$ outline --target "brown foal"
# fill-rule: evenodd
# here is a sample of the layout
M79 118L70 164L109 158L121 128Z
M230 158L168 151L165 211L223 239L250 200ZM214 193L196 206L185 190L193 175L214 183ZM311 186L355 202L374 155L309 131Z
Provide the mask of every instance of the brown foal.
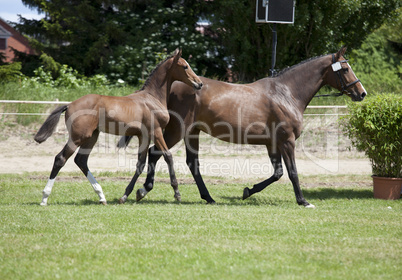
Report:
M75 162L87 178L98 195L101 203L106 204L106 200L101 187L90 172L87 165L89 155L97 141L100 131L117 135L138 136L139 144L138 160L135 175L130 184L134 184L138 177L142 172L145 165L148 148L152 139L162 153L169 167L171 183L177 200L181 199L173 166L173 160L163 137L163 130L168 123L170 118L167 108L172 83L179 80L189 87L190 91L194 95L194 88L199 90L202 86L202 82L192 70L189 65L181 56L182 51L177 49L174 54L158 65L151 74L141 90L125 97L116 97L91 94L79 98L68 105L62 106L54 110L39 130L34 139L39 143L50 137L56 127L61 114L65 111L65 117L69 138L61 152L56 156L51 174L43 192L42 205L47 205L47 199L51 192L57 174L77 148L80 148L75 158Z

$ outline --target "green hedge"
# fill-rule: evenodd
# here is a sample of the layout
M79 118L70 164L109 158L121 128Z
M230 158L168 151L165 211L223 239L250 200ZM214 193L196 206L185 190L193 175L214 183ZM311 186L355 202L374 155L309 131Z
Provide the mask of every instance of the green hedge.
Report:
M342 125L344 130L351 140L353 145L360 151L364 151L371 161L374 175L385 177L402 177L402 95L398 94L378 94L360 102L349 103L348 108L348 115L342 119Z

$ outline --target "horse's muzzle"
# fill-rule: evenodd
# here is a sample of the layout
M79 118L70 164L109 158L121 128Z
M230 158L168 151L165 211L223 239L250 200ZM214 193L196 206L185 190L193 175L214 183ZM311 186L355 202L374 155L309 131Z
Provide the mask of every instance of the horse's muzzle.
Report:
M356 96L354 101L362 101L365 97L367 94L368 93L364 92L361 94Z
M352 101L362 101L365 97L367 94L368 93L364 92L360 94L356 93L349 93L348 95L351 97Z
M202 88L203 84L202 82L198 83L197 82L193 82L193 87L198 90L200 90Z

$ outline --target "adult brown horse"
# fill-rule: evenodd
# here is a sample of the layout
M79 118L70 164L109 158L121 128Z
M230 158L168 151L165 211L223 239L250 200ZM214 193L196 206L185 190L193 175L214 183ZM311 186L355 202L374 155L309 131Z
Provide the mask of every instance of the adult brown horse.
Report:
M347 48L342 48L338 53L312 58L285 70L274 77L262 79L250 84L233 84L202 78L204 86L196 95L189 95L189 89L180 83L173 83L171 97L168 107L171 114L171 119L165 130L164 135L166 143L169 148L173 146L184 137L186 148L186 161L198 186L201 197L209 203L214 203L204 183L199 170L198 152L199 148L199 133L202 131L222 140L233 143L242 144L265 145L274 168L274 174L266 180L253 186L253 189L245 188L243 194L243 200L260 191L283 176L282 159L283 159L295 192L297 204L313 208L314 206L306 201L301 191L295 162L295 140L300 136L302 128L303 114L307 106L319 89L325 85L329 85L346 94L356 101L361 101L366 96L366 91L343 56ZM153 188L155 164L161 155L158 151L158 147L151 147L149 153L148 173L144 188L137 191L137 200L141 199ZM124 202L132 190L133 185L128 185L125 194L119 201ZM128 143L130 137L126 137L119 142L120 147Z
M117 135L139 136L139 148L135 179L142 173L146 160L146 156L151 139L162 153L170 169L171 184L175 192L175 199L181 200L173 167L173 160L163 137L163 130L169 121L169 114L167 108L172 83L179 80L189 87L190 92L194 94L193 88L198 89L202 88L202 82L192 70L189 65L181 56L182 51L177 49L174 54L158 65L153 71L141 90L125 97L102 96L93 94L84 96L74 101L68 105L62 106L54 110L39 130L34 139L39 143L50 137L56 127L62 112L66 111L65 118L69 136L68 142L55 158L54 164L48 181L43 192L42 205L46 205L57 175L59 171L79 146L80 148L75 158L75 162L87 178L98 195L101 203L106 204L106 200L101 187L90 172L87 165L88 157L96 142L100 131Z

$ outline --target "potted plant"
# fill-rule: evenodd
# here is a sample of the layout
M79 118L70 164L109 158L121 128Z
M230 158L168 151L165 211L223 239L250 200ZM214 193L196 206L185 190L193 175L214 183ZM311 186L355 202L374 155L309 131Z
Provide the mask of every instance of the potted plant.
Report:
M397 199L401 196L402 178L402 94L378 94L358 103L350 103L348 106L348 114L343 118L341 123L344 131L352 141L352 145L356 147L358 151L364 151L370 160L372 166L374 197L384 199Z

